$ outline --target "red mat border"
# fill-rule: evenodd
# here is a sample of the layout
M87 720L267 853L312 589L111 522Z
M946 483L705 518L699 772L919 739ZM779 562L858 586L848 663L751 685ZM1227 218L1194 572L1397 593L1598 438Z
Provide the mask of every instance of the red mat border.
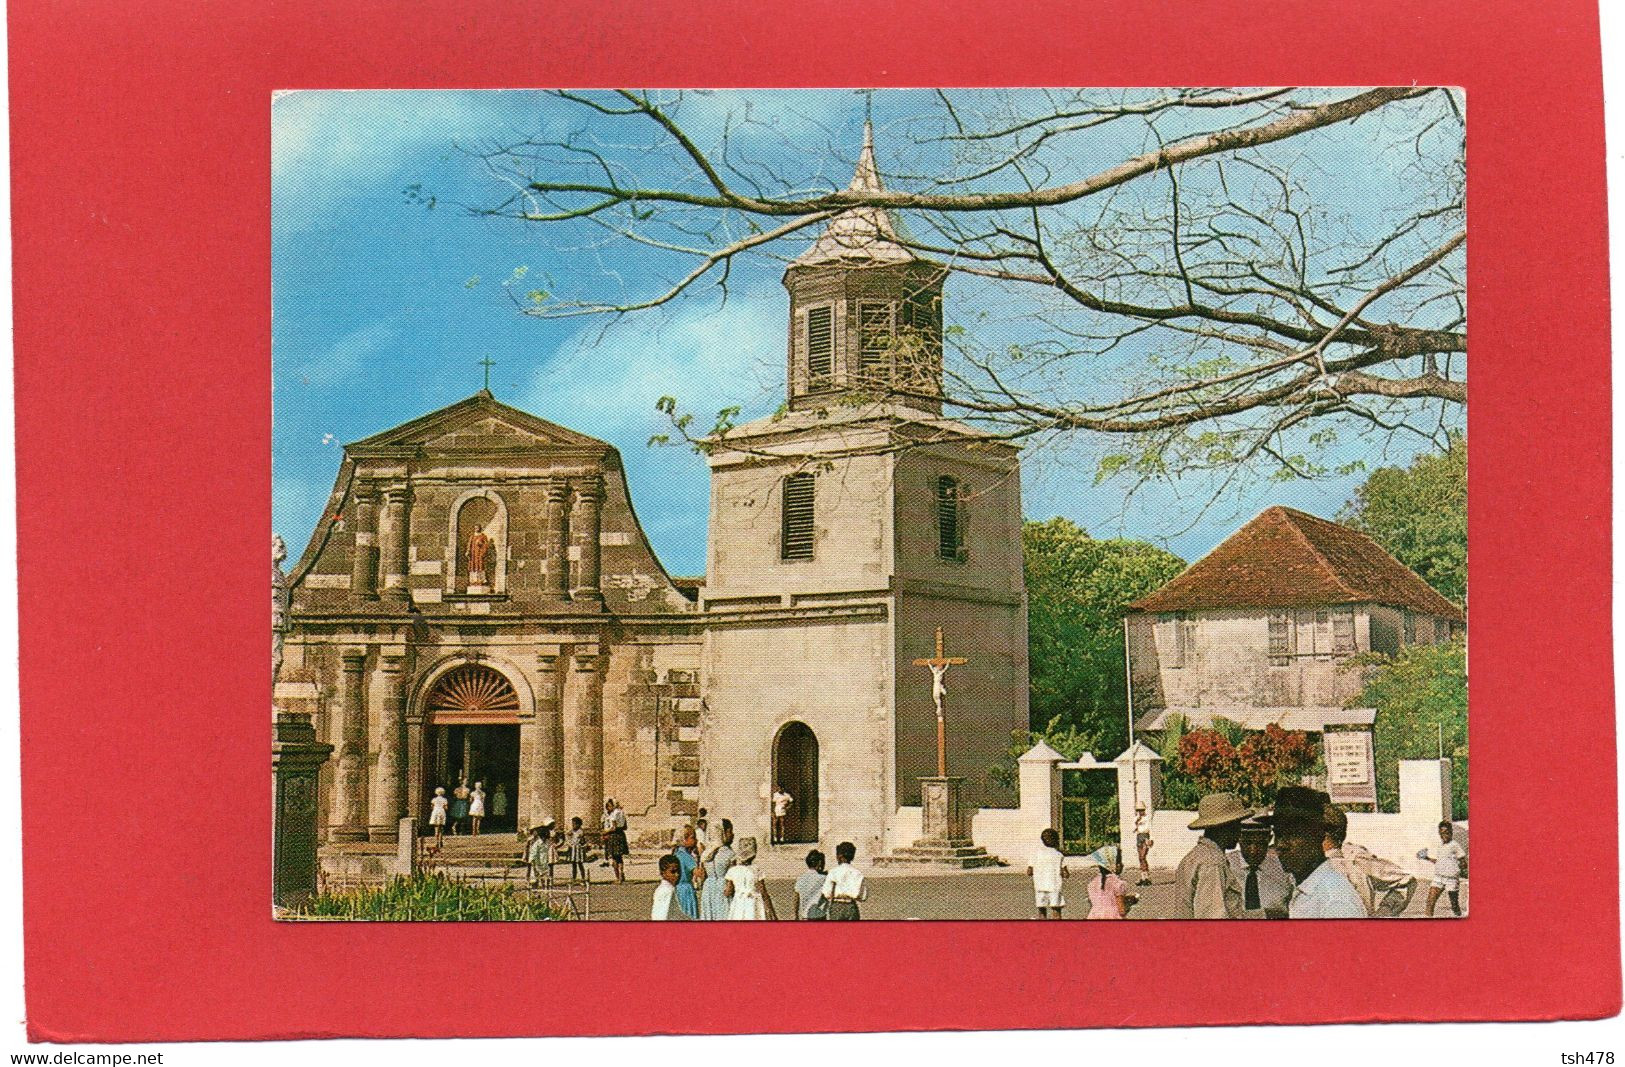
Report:
M26 978L29 1033L36 1039L122 1041L349 1035L414 1036L1009 1028L1414 1019L1593 1017L1618 1011L1620 992L1610 620L1609 343L1600 62L1594 4L1565 2L1157 3L596 3L588 5L310 0L203 5L183 0L15 0L10 4ZM264 551L269 518L268 101L273 88L591 85L1406 84L1463 85L1468 93L1471 220L1474 900L1469 920L1431 924L863 924L855 927L274 925L269 918ZM475 1013L455 990L479 971L490 975Z

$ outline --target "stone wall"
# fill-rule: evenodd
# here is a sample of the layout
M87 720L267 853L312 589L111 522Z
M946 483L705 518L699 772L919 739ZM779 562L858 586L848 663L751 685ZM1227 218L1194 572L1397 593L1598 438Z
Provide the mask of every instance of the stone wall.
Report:
M701 726L701 803L709 808L712 819L732 818L738 835L768 840L773 748L778 732L790 721L804 722L817 738L819 773L819 837L832 843L846 838L873 855L893 807L889 694L892 683L890 625L882 604L865 618L797 619L791 625L745 619L707 628L703 671L706 697Z

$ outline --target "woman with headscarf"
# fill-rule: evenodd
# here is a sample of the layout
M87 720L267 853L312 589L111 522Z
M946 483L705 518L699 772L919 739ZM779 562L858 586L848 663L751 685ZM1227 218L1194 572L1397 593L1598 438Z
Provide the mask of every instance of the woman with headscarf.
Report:
M697 884L703 884L704 874L693 825L685 825L682 830L679 845L672 851L680 866L679 879L675 887L677 907L691 919L699 918L699 906Z
M729 901L728 920L763 920L776 918L771 901L753 863L757 853L757 842L753 836L740 841L735 861L726 873L723 891Z
M1127 884L1121 877L1122 863L1120 850L1115 846L1107 844L1084 860L1095 868L1088 880L1088 891L1090 906L1086 919L1125 919L1128 907L1138 898L1127 892Z
M737 858L732 847L734 836L731 822L725 818L722 822L718 842L704 853L705 880L700 899L700 918L706 920L723 920L729 918L729 902L725 890L726 874Z

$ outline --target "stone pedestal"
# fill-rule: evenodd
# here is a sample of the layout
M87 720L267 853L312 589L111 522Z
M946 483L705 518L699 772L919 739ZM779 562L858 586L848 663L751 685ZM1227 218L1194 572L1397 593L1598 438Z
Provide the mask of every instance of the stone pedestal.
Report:
M962 777L921 777L922 837L909 847L896 849L890 855L875 858L875 864L919 864L944 865L964 869L995 865L1000 861L973 843L971 827L974 810L965 803Z
M315 893L317 885L317 777L319 769L332 752L332 746L317 741L310 714L278 709L273 718L272 770L273 774L273 901L280 907L297 907Z
M968 841L970 837L971 813L964 804L963 795L964 777L921 777L922 831L924 841Z

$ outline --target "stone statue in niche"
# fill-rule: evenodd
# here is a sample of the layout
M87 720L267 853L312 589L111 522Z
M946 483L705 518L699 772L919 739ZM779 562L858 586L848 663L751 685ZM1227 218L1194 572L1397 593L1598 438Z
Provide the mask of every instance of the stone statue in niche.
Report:
M492 547L492 541L483 529L476 528L467 542L466 554L468 563L468 586L487 586L486 567L487 558Z
M288 555L285 543L279 535L273 534L272 543L273 566L272 571L272 648L273 684L278 676L282 662L284 635L288 627L289 604L290 590L281 565Z

